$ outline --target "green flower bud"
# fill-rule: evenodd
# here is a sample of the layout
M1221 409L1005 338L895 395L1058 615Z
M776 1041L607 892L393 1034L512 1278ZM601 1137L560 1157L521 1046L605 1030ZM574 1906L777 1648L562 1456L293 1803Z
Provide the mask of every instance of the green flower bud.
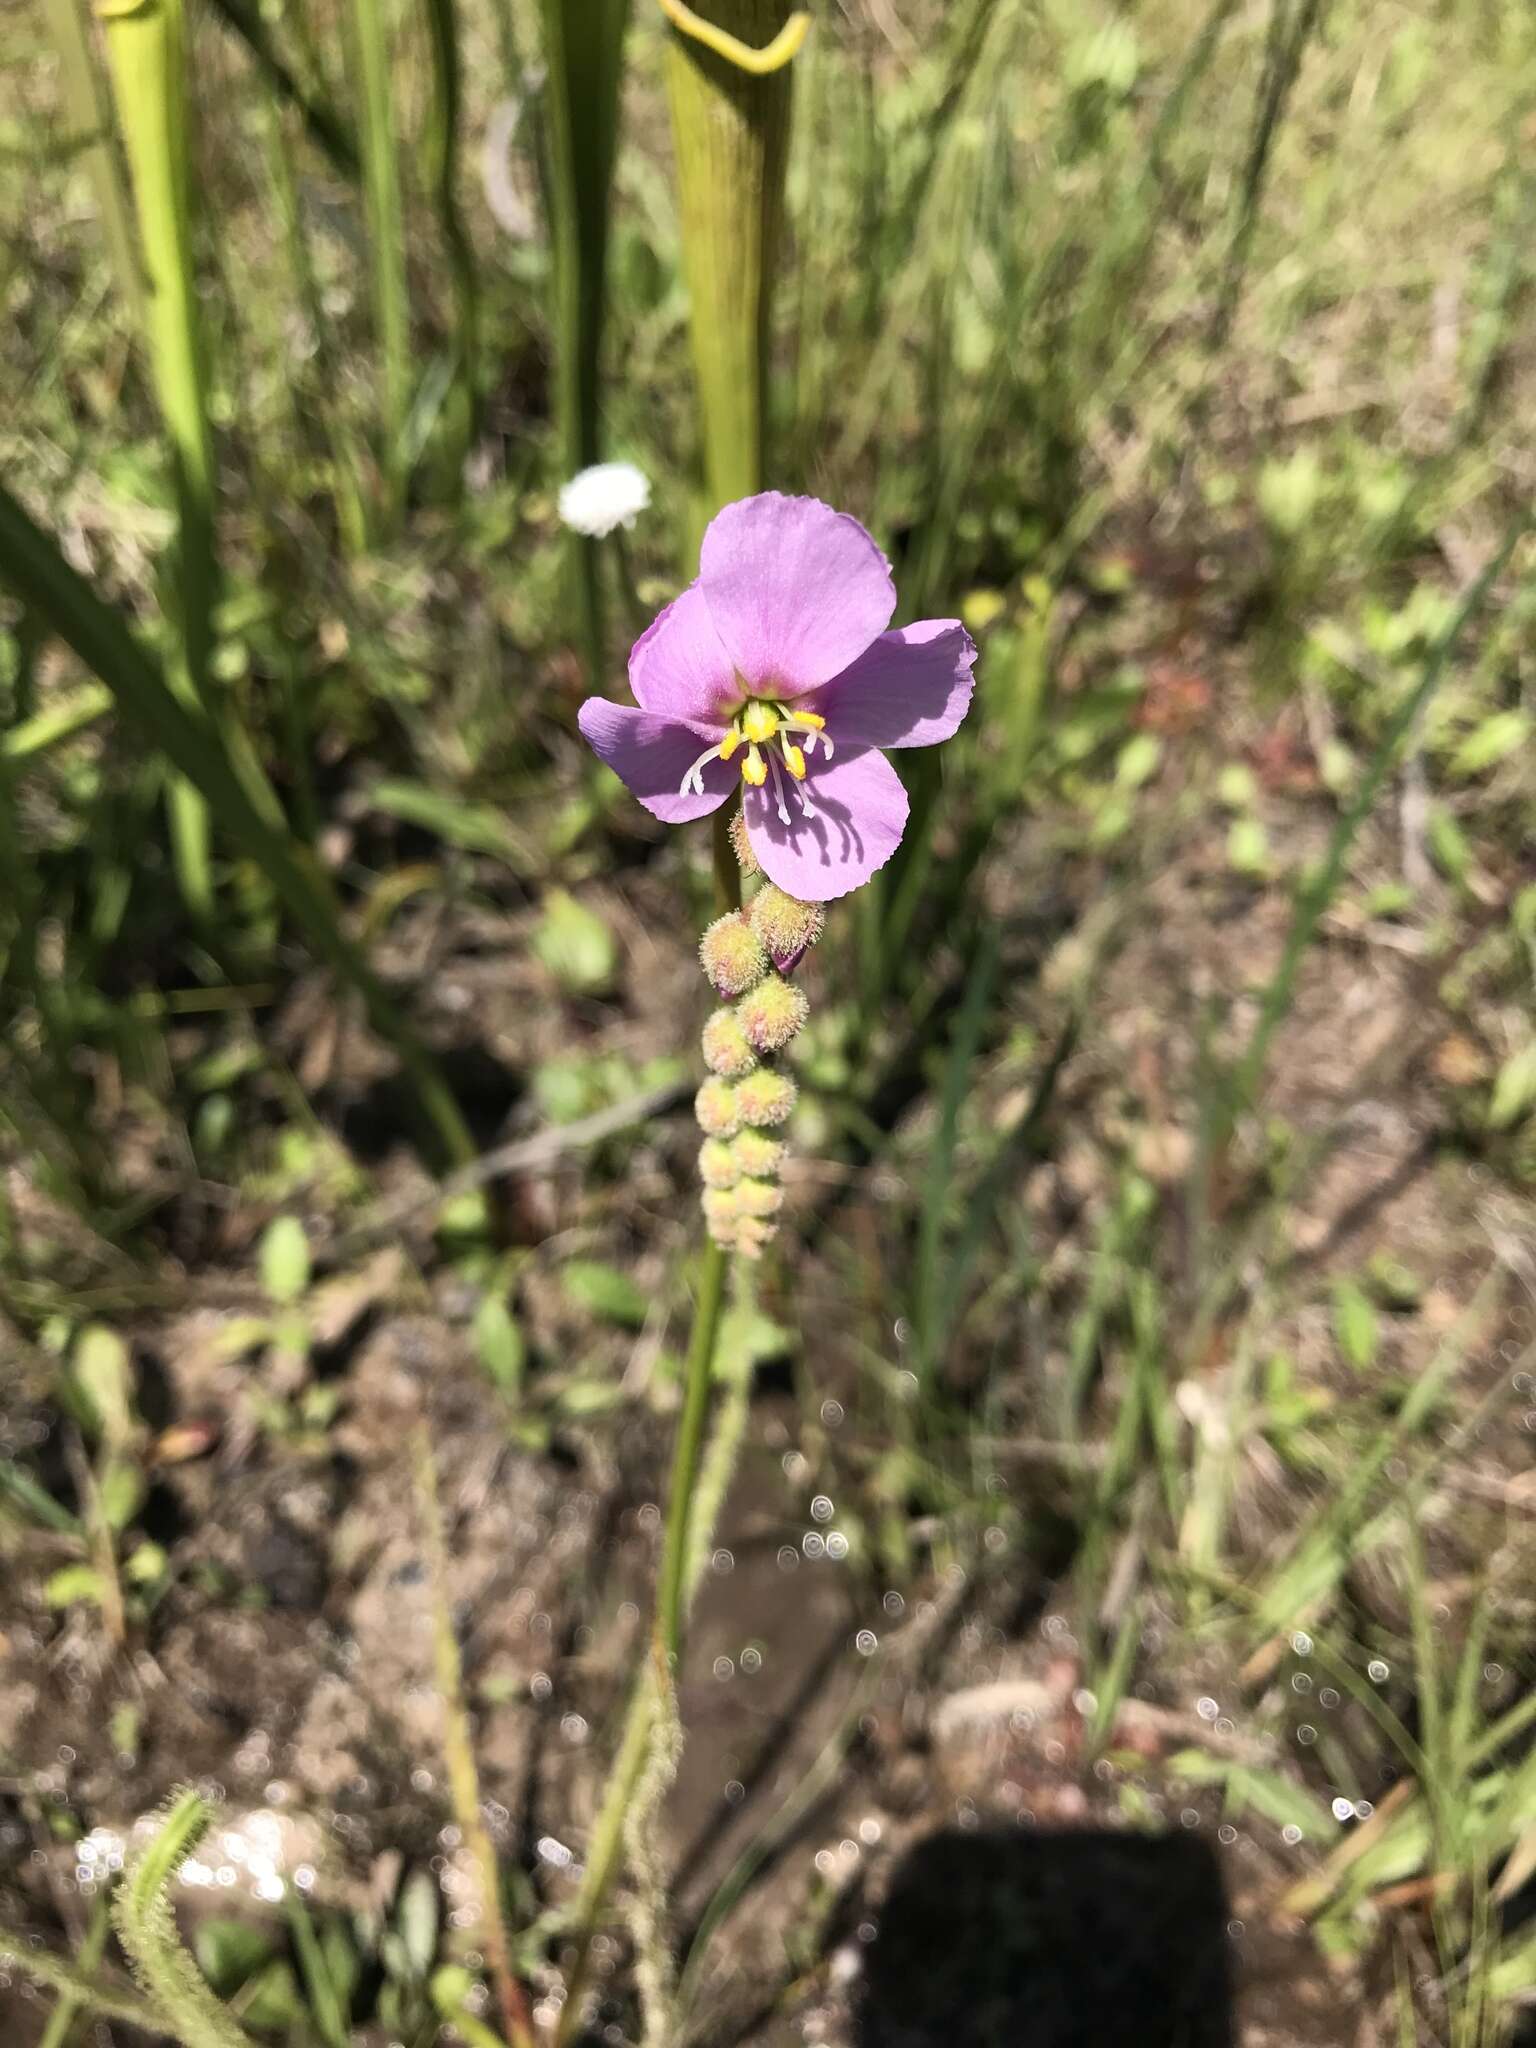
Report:
M703 1028L701 1043L705 1063L713 1073L727 1079L737 1079L751 1074L757 1064L756 1055L736 1011L731 1009L719 1009L712 1014Z
M756 1259L776 1234L776 1224L771 1220L749 1216L738 1220L734 1227L729 1247L744 1257Z
M701 1204L706 1225L712 1237L727 1249L735 1249L737 1228L740 1220L734 1198L734 1192L705 1189Z
M760 1069L745 1078L735 1090L736 1107L742 1123L749 1126L768 1127L780 1125L789 1117L796 1103L798 1091L793 1081L784 1075L770 1070Z
M700 946L700 959L705 972L718 994L725 999L739 996L756 985L768 971L768 961L763 944L744 915L733 911L710 924L703 935Z
M711 1137L725 1139L733 1138L742 1125L735 1090L729 1082L712 1077L700 1087L695 1099L696 1120L702 1130Z
M729 1147L740 1176L770 1178L780 1170L787 1147L758 1130L747 1129L740 1132Z
M736 1157L731 1144L717 1138L708 1138L699 1151L698 1161L701 1178L706 1186L714 1191L732 1189L740 1179L743 1169Z
M784 1203L784 1191L777 1182L760 1179L742 1179L732 1191L737 1214L744 1218L764 1219L776 1215Z
M742 812L738 809L732 816L728 827L731 844L743 876L751 877L761 873L760 864L750 844Z
M785 973L792 971L807 950L821 938L825 928L825 911L822 905L800 902L770 882L765 882L753 897L750 908L750 922L755 934L779 971Z
M748 1044L759 1053L774 1053L785 1047L801 1028L808 1013L808 1002L803 992L776 975L771 975L742 997L735 1013Z

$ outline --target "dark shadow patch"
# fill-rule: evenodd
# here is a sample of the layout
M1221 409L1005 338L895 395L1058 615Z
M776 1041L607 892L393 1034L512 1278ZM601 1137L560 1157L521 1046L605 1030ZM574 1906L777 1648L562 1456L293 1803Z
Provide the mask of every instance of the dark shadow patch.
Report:
M435 1058L477 1144L486 1147L505 1134L507 1119L523 1094L523 1078L498 1060L484 1045L472 1041L436 1051ZM420 1116L416 1095L405 1076L391 1072L339 1107L343 1140L354 1157L365 1165L377 1165L397 1148L414 1144L419 1134Z
M1204 1843L1185 1835L1151 1836L1092 1831L1055 1833L1018 1831L977 1834L946 1830L912 1849L895 1875L872 1942L858 2015L857 2048L1090 2048L1121 2041L1139 2048L1234 2048L1225 1896L1216 1860Z

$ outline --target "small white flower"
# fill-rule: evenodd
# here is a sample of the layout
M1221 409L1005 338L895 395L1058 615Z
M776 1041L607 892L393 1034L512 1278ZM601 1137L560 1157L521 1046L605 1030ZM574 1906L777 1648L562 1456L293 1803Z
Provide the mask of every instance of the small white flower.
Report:
M619 526L629 527L650 502L650 484L642 472L628 462L607 462L585 468L564 485L559 492L559 511L562 522L574 531L592 537L606 536Z

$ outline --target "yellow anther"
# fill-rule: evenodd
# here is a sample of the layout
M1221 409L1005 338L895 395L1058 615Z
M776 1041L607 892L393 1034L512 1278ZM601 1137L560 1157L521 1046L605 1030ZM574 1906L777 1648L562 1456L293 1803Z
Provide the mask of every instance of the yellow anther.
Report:
M780 715L769 705L761 701L754 701L748 705L741 720L742 728L748 740L756 742L770 742L779 731Z
M733 725L720 743L719 756L722 761L729 761L737 749L742 744L743 734L738 726Z
M782 743L784 761L791 775L798 780L804 780L806 773L806 766L804 754L798 746L786 739Z
M766 782L768 773L767 763L756 744L751 744L742 765L742 773L745 781L754 786L760 787Z
M804 710L797 710L792 713L792 722L797 726L810 728L818 732L825 728L826 720L822 715Z

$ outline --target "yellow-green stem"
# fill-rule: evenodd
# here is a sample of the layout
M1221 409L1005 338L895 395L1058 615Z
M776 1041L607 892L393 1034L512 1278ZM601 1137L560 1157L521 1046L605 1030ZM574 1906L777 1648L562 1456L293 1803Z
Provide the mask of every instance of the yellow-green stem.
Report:
M433 109L429 139L434 199L453 279L457 321L456 352L457 397L450 419L447 454L451 495L456 494L459 472L474 436L478 399L479 325L478 277L473 247L458 200L457 184L462 98L462 71L455 0L426 0L433 65Z
M606 275L611 191L619 116L619 90L630 0L543 0L542 18L548 81L549 209L554 278L555 404L562 480L600 460L600 365L606 310ZM601 688L604 654L599 554L596 540L573 532L567 535L567 575L570 597L591 685Z
M214 459L208 416L203 345L192 257L186 119L184 25L181 0L99 0L119 127L129 167L144 285L144 328L157 399L170 442L178 520L175 568L179 643L169 679L187 702L206 706L215 574L213 523ZM204 916L211 914L213 893L208 851L208 813L199 792L178 776L170 785L170 816L180 883L190 906Z
M674 1673L681 1651L686 1616L698 1578L694 1512L723 1312L728 1256L722 1248L707 1240L684 1378L684 1401L674 1445L652 1649ZM576 1950L556 2038L562 2048L579 2025L593 1936L618 1872L624 1846L625 1823L648 1760L657 1706L657 1677L650 1657L644 1661L630 1697L621 1739L590 1840L583 1879L572 1913ZM715 814L713 848L717 904L722 911L741 906L741 875L729 838L728 817L731 805ZM726 1483L723 1455L710 1492L717 1503ZM739 1441L740 1431L733 1421L732 1440Z
M116 152L111 113L87 35L80 0L47 0L48 27L59 56L64 107L75 133L70 140L82 148L118 286L137 323L142 325L144 314L143 285L134 230L121 168Z
M386 525L394 523L404 497L407 419L410 406L409 322L401 195L398 171L390 45L383 0L352 0L353 48L361 110L360 135L376 346L379 350L382 411L380 459Z
M681 1651L694 1497L701 1461L713 1379L716 1344L722 1311L727 1258L725 1252L711 1240L705 1246L692 1337L685 1367L683 1405L674 1447L658 1598L657 1629L660 1645L669 1663L675 1666Z
M667 73L676 151L680 209L708 494L713 507L761 490L765 472L769 319L780 235L791 94L791 66L784 55L769 72L751 70L691 30L674 25L669 37ZM704 0L692 15L717 42L731 38L753 49L792 53L793 38L781 39L794 14L788 0Z
M462 1660L454 1628L447 1579L447 1555L434 1456L428 1427L422 1422L415 1432L413 1447L416 1486L426 1545L433 1612L435 1673L445 1712L444 1750L454 1813L476 1868L481 1895L480 1937L510 2048L534 2048L535 2037L524 1990L513 1969L501 1897L500 1877L495 1851L484 1821L471 1723L464 1690Z

